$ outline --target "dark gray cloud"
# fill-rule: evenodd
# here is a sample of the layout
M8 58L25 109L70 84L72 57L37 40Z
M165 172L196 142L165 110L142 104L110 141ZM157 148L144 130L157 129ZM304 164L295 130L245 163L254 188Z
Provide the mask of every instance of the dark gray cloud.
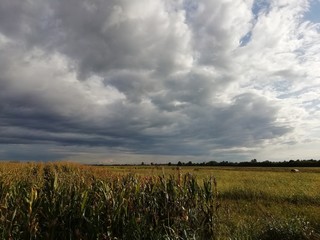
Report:
M22 159L25 153L25 159L58 159L77 155L77 147L90 156L92 149L137 155L198 156L244 156L259 147L286 137L294 132L296 125L284 119L285 105L271 94L264 93L265 86L276 86L275 90L284 93L283 84L254 82L261 74L261 66L265 62L255 61L260 56L254 56L254 62L247 60L255 48L257 32L253 20L258 21L251 10L253 4L249 1L175 1L92 1L84 0L32 1L1 0L0 8L0 159ZM288 65L280 69L265 70L268 80L281 77L284 82L307 75L299 70L293 71ZM241 40L248 31L252 31L252 40L241 46ZM22 146L16 153L13 146ZM274 64L270 59L266 69ZM248 62L248 66L243 63L244 59ZM39 156L35 153L38 146Z

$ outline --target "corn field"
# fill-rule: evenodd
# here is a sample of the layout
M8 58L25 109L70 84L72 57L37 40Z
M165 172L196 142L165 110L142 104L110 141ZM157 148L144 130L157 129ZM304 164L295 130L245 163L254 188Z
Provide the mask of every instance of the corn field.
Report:
M100 176L89 169L67 165L39 164L32 165L25 165L22 169L18 166L7 166L7 170L2 169L0 180L0 227L1 239L182 239L210 239L214 238L216 211L217 205L215 191L215 182L213 178L205 180L201 186L192 175L176 176L139 177L130 174L125 176L116 176L110 175Z
M234 226L228 219L232 214L228 207L226 196L219 198L216 179L210 176L200 180L188 173L183 174L178 170L173 174L167 175L163 174L147 176L142 176L135 174L116 174L103 168L65 163L46 164L24 163L1 163L0 168L0 239L169 239L281 239L320 239L308 221L303 218L296 218L279 221L271 217L267 222L263 221L263 225L245 225Z

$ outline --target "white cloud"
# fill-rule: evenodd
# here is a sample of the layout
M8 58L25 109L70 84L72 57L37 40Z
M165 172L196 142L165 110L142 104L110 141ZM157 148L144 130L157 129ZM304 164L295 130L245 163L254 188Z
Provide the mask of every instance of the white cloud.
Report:
M156 156L163 161L170 156L191 156L198 161L213 158L244 159L255 154L264 159L273 151L279 151L283 157L291 146L309 146L307 157L318 151L314 147L320 136L317 128L319 116L320 73L319 62L320 41L319 24L304 20L303 16L310 6L308 0L288 1L272 1L268 4L263 1L242 0L196 1L191 0L179 1L89 1L85 0L27 1L21 4L16 0L0 2L0 110L2 114L0 127L2 144L30 144L27 153L41 143L41 149L58 145L59 154L48 153L58 157L73 156L77 145L89 156L93 156L92 149L99 149L98 157L113 149L113 160L118 151L135 160L142 154ZM10 151L3 152L0 147L0 157L10 157Z

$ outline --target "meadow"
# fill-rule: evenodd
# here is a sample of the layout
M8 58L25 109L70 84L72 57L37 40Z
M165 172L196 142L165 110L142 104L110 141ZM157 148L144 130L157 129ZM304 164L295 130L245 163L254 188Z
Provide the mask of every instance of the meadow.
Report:
M320 239L320 168L300 168L300 173L291 173L289 168L210 167L140 166L91 166L69 163L5 163L0 163L0 239L7 239Z

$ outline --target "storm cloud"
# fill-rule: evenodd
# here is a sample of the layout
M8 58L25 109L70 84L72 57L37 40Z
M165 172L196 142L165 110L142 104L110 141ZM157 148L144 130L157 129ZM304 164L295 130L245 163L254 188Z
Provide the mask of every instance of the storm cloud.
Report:
M279 156L287 157L288 146L303 144L307 141L313 144L319 141L320 132L317 126L319 114L320 73L319 62L320 41L319 24L305 19L310 9L310 2L306 0L293 1L271 1L268 5L264 1L242 0L229 1L157 0L106 1L98 0L32 0L28 1L0 0L0 159L55 160L74 158L76 160L83 153L92 162L123 154L136 161L136 156L163 157L188 157L197 161L202 159L239 160L260 156L269 159L268 155L277 145ZM315 149L308 152L305 157L317 157ZM310 136L309 131L319 132Z

